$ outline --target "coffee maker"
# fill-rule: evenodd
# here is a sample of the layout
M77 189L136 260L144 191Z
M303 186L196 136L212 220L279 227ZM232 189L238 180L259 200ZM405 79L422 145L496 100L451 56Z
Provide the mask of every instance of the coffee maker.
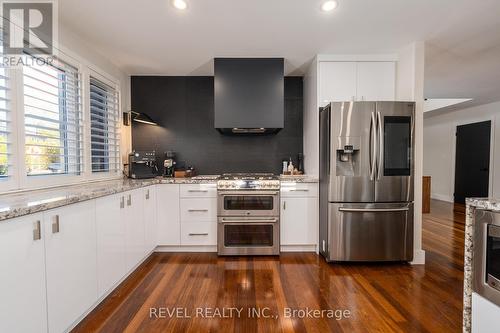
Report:
M167 151L165 154L164 167L164 177L174 177L174 172L176 163L175 158L175 152L171 151Z
M158 170L156 162L156 155L155 151L134 151L129 154L129 177L135 179L139 179L154 178L158 174Z

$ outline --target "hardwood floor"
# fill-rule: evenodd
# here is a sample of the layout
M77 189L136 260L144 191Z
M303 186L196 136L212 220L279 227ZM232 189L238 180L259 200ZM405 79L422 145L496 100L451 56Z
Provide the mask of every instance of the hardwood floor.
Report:
M413 266L406 264L327 264L319 255L284 253L279 258L261 257L218 258L215 254L200 253L154 254L75 328L75 332L305 332L460 332L462 328L462 306L464 215L453 212L453 204L431 201L431 214L425 214L423 224L423 246L427 254L425 266ZM229 318L214 317L204 319L198 311L219 309L228 315L231 308L242 309L239 317L235 309ZM302 312L287 316L293 310L332 310L337 312L323 312L323 318L309 318ZM272 317L259 319L248 315L249 308ZM173 308L180 308L176 315L168 317ZM192 318L181 318L187 314Z

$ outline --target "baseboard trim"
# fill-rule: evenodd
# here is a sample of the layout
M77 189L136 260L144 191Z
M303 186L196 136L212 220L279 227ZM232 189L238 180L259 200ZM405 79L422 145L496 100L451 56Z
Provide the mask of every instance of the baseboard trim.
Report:
M410 262L411 265L425 265L425 251L421 249L415 249L414 252L414 257L413 261Z
M317 251L317 247L314 243L313 245L281 245L280 250L282 252L315 252Z
M158 252L217 252L217 247L216 245L213 245L209 246L157 246L155 250L153 251Z
M454 201L452 196L445 195L436 193L431 193L431 199L433 199L448 202L453 203Z

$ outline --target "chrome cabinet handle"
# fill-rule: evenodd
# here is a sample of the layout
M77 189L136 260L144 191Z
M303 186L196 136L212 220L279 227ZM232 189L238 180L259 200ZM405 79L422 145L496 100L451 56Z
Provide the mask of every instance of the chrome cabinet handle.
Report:
M150 198L150 191L148 188L146 195L146 200L149 200Z
M290 192L307 192L310 190L308 189L290 189Z
M189 236L207 236L210 234L206 233L189 233Z
M127 197L127 206L131 206L132 202L131 198L131 194L130 193Z
M55 215L54 220L54 222L52 224L52 233L55 234L60 232L60 220L59 215Z
M341 212L400 212L409 211L409 210L408 206L404 208L382 208L378 209L374 208L339 208L340 213Z
M283 201L283 210L286 210L286 201Z
M209 191L207 190L188 190L188 192L193 193L204 193Z
M383 148L382 150L383 144L382 124L381 114L377 111L378 124L379 144L378 148L379 150L379 156L377 168L377 180L380 180L381 174L381 168L383 156Z
M33 236L33 240L36 241L41 239L41 222L40 220L36 220L38 221L34 222Z
M125 206L124 197L123 195L120 199L120 207L122 210Z
M188 209L188 212L208 212L208 209Z

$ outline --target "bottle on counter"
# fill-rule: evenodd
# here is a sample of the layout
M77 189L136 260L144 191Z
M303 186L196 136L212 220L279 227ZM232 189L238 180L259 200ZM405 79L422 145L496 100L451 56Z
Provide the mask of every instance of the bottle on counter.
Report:
M282 162L282 173L283 175L287 174L288 170L288 161L284 160Z
M294 170L294 166L291 158L290 156L288 167L288 171L290 175L291 174L292 175Z
M298 159L298 167L297 165L298 173L300 174L304 174L304 157L302 153L299 153L297 157Z

